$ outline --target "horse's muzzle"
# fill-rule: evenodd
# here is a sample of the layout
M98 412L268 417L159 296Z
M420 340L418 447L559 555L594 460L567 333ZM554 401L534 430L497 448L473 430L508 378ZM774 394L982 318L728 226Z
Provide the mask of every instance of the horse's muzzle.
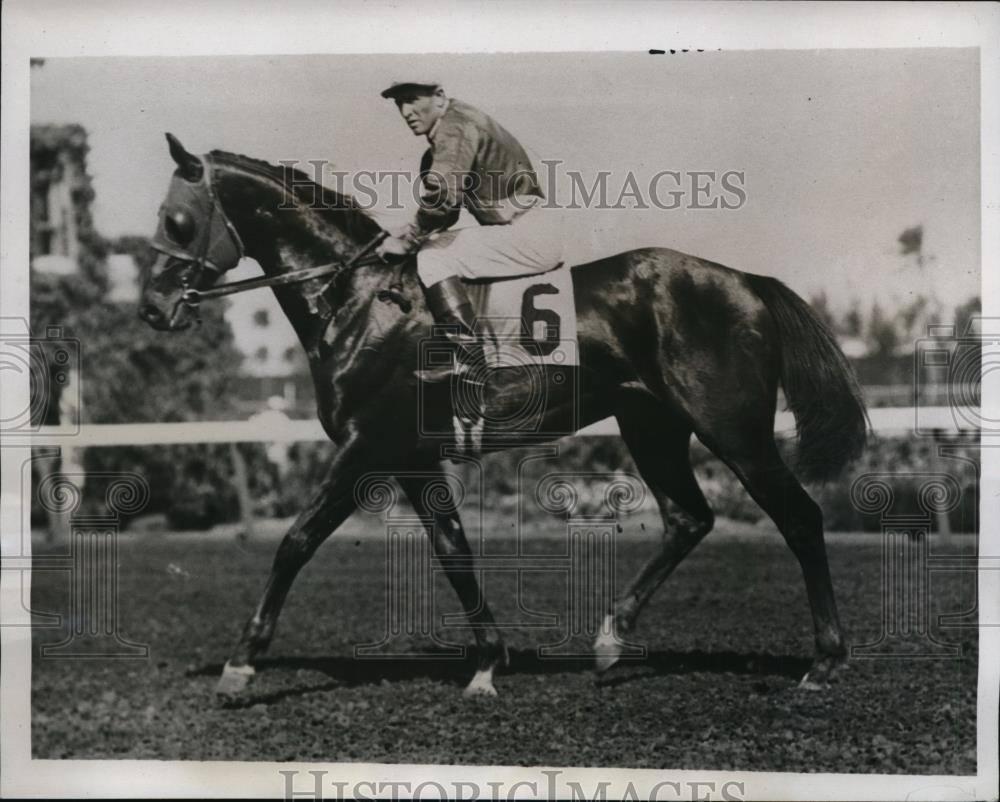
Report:
M168 322L165 315L154 304L145 303L140 306L138 313L139 317L148 324L155 329L161 330L166 328Z
M179 331L189 328L194 322L186 305L182 302L177 304L169 315L158 306L149 302L141 304L138 313L140 318L156 330L165 331Z

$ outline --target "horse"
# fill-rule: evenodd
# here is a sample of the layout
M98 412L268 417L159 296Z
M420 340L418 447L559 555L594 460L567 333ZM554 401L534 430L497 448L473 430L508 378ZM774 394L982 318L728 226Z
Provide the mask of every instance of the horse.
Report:
M515 371L487 393L485 419L505 420L541 379L546 401L537 430L561 432L612 417L662 517L663 537L636 576L611 602L594 645L594 669L604 672L620 659L624 634L634 632L640 611L681 560L714 528L714 514L694 476L688 453L692 434L733 471L752 498L773 521L801 566L813 622L816 652L800 687L825 687L847 662L846 642L838 616L825 547L822 511L799 482L831 480L862 452L869 430L866 410L854 372L829 330L801 297L775 278L743 272L673 250L658 247L632 250L570 267L577 314L579 377L575 388L532 369ZM414 378L421 343L433 330L411 255L398 268L395 302L384 302L390 267L378 261L350 260L381 234L381 227L353 198L311 181L300 172L218 149L199 157L166 134L176 168L160 212L155 262L142 280L139 316L156 329L177 332L197 320L191 292L208 291L245 255L258 262L309 357L320 422L336 450L320 487L279 544L263 594L226 663L215 689L223 698L238 698L254 675L254 661L270 644L282 605L300 568L359 505L355 485L373 471L392 473L426 527L435 554L460 602L475 639L475 671L464 694L495 696L494 670L509 663L506 645L479 585L471 551L444 471L440 441L421 432L417 411L421 383ZM791 468L783 459L773 435L779 385L796 420L797 454ZM324 263L340 264L331 281L282 282L282 277ZM486 451L515 447L527 442L517 431L506 431L484 445Z

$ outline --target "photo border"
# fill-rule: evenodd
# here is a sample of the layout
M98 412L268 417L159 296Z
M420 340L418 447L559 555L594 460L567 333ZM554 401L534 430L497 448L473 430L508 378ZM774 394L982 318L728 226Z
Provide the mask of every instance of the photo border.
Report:
M733 50L916 47L979 47L981 59L982 313L987 318L1000 318L1000 159L1000 6L974 3L615 3L570 2L424 3L413 6L367 3L289 2L280 7L260 0L161 3L100 0L84 4L54 0L2 4L2 153L0 214L2 218L0 320L28 316L29 57L442 52L647 51L652 48ZM546 789L544 768L357 764L168 761L32 760L30 756L30 629L23 626L1 626L0 706L2 710L0 793L4 796L239 796L283 795L282 770L325 770L339 782L372 781L531 781ZM746 799L901 799L933 792L935 799L997 799L997 733L1000 702L1000 627L980 627L976 776L949 776L682 771L591 768L567 769L563 777L591 787L609 780L608 799L621 794L629 780L640 794L662 781L744 781ZM19 468L31 449L15 444L2 447L2 503L0 513L3 553L20 548L22 505ZM980 558L1000 555L1000 452L982 448ZM6 570L0 577L0 612L5 622L24 624L18 577ZM979 571L979 609L1000 609L1000 571ZM27 378L4 379L0 411L27 408ZM997 398L983 396L984 406L997 410Z

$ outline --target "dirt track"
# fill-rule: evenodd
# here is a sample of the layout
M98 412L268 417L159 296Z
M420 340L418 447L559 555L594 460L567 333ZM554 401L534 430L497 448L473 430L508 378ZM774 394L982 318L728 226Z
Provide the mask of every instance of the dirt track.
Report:
M561 627L525 627L509 571L487 574L487 593L498 620L523 622L507 632L513 663L498 679L499 700L467 702L459 694L472 669L468 659L355 660L354 645L378 640L385 618L384 544L377 538L338 537L326 544L298 578L274 641L243 706L226 709L215 705L212 688L223 663L263 585L275 546L271 541L240 547L233 541L151 535L122 537L119 580L120 629L128 639L150 645L150 659L142 661L38 659L38 644L60 641L63 630L36 630L33 666L33 755L37 758L122 758L343 761L945 774L975 772L976 629L934 628L940 640L961 645L961 658L856 660L840 682L828 690L808 693L795 688L812 655L811 623L798 566L778 535L770 530L739 536L722 531L711 535L667 582L642 616L635 641L648 649L646 658L620 665L598 685L584 660L563 656L540 658L536 646L559 641ZM874 640L881 629L881 543L877 537L834 536L828 545L842 619L854 644ZM975 605L975 575L951 570L931 575L931 614L966 611ZM566 610L567 579L540 571L524 574L523 606L535 612ZM36 611L67 611L67 574L56 571L36 571L31 602ZM623 539L617 546L618 583L633 575L656 542L647 537ZM435 578L435 615L458 611L457 602L441 575ZM434 632L440 641L471 643L471 633L437 624ZM533 554L557 554L565 545L552 538L532 543ZM434 646L420 637L394 641L394 648L414 652ZM948 549L967 553L973 541L966 539ZM569 646L585 646L582 634Z

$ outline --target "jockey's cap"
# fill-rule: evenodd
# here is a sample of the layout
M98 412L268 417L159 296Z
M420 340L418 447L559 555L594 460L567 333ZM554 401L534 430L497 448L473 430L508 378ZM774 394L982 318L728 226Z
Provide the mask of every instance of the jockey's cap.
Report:
M428 90L432 92L442 86L439 82L432 80L406 80L392 82L389 87L381 92L381 97L394 99L399 95L415 89L422 90Z

